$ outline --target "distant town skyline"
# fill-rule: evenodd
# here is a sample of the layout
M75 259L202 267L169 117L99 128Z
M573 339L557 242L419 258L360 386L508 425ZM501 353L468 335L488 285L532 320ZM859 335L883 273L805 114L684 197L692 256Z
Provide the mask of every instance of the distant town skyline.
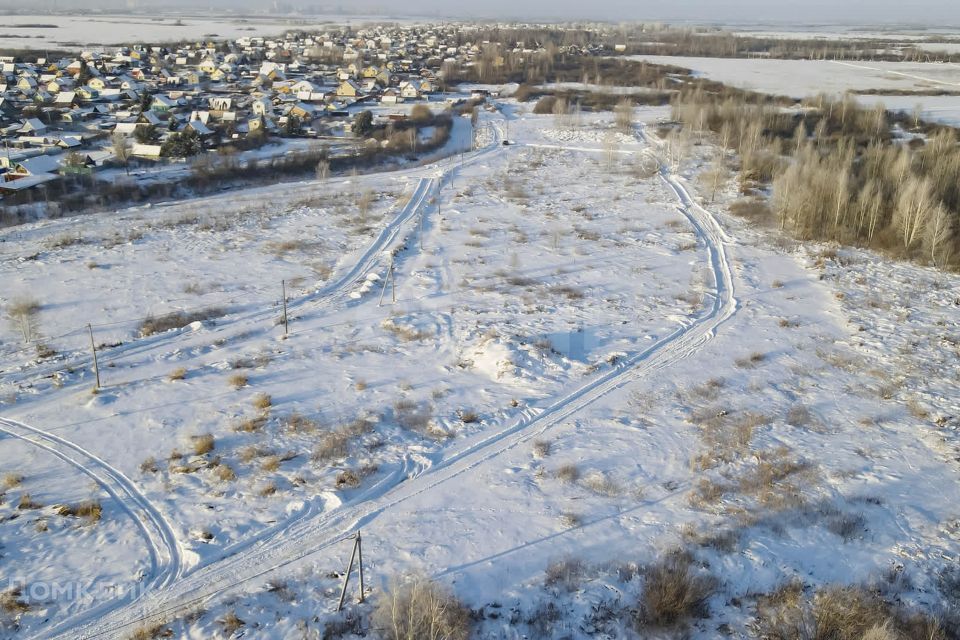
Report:
M275 0L265 5L251 0L207 0L201 3L176 0L152 4L148 7L134 0L39 0L28 8L11 0L0 0L0 9L25 13L31 11L124 9L133 6L160 11L182 9L193 11L230 8L260 13L271 9L317 13L352 13L497 19L530 18L549 20L590 19L613 21L675 20L711 22L762 22L802 24L882 24L901 23L905 26L960 26L960 6L947 0L914 0L908 3L896 0L808 0L803 3L772 2L768 0L729 0L718 2L707 0L674 0L670 2L647 0L595 0L591 2L543 0L526 0L520 4L512 0L493 0L455 5L444 0L407 0L401 3L393 3L382 0L352 0L348 2L317 2L313 0Z

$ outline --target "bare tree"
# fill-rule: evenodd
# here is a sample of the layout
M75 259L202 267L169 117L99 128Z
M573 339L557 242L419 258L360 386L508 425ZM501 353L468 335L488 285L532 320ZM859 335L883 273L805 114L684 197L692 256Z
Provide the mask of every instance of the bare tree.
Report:
M129 162L131 155L131 146L127 136L120 132L114 132L112 136L112 147L114 155L118 161L122 163L126 171L129 176Z
M11 301L7 309L7 315L15 329L20 333L24 342L29 342L37 337L38 329L38 318L40 307L39 302L31 298L20 298Z
M373 191L369 189L367 189L360 194L357 200L357 205L361 220L365 221L375 198Z
M328 159L324 158L317 163L316 168L316 178L321 181L326 181L329 176L330 170L330 163Z
M923 242L926 251L929 255L931 263L939 267L945 266L951 258L952 248L953 231L949 214L943 205L938 205L929 217L924 231Z
M625 131L629 131L632 130L633 124L633 115L634 109L632 101L628 99L625 99L618 102L614 110L615 114L615 120L617 127Z
M922 232L927 227L927 222L938 206L935 202L931 192L929 179L924 178L911 178L904 186L899 193L894 210L893 223L899 235L905 249L909 249L920 239Z
M386 640L467 640L470 634L471 626L470 610L466 607L451 593L423 576L415 576L402 583L394 581L388 591L381 597L373 616L374 623Z
M569 107L566 99L562 98L558 98L553 105L553 113L555 117L556 126L561 127L567 126L569 111Z
M615 164L616 159L618 155L619 147L615 133L613 131L609 131L604 137L602 144L604 160L609 170L612 170Z
M725 161L725 156L722 149L718 149L708 169L702 174L701 178L707 188L710 192L710 203L715 202L717 194L721 186L727 182L730 178L730 172Z

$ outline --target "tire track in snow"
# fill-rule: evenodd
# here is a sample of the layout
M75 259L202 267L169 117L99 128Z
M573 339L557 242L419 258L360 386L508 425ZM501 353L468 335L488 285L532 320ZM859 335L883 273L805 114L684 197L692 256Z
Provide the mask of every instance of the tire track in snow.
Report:
M659 372L677 361L694 355L738 309L733 276L725 245L729 239L712 214L696 204L679 178L662 167L659 176L677 197L678 211L687 218L706 247L708 262L714 277L712 303L698 316L648 348L625 359L612 369L551 402L525 409L512 424L491 434L479 436L432 466L416 468L403 480L406 468L394 473L397 483L381 482L382 494L367 492L366 498L345 504L339 509L297 522L243 554L226 558L215 564L205 566L166 590L148 595L143 602L143 614L128 608L117 611L97 624L73 629L70 638L109 637L142 623L161 623L194 607L342 541L345 534L366 526L387 510L434 489L540 434L613 391L635 380ZM641 129L644 140L650 143Z
M440 161L405 172L414 175L428 171L432 174L419 179L408 201L355 261L347 271L318 290L288 302L288 310L319 310L347 297L350 287L358 286L366 276L378 266L385 252L399 237L403 229L427 203L436 186L459 167L438 171ZM189 340L191 333L189 327L129 341L103 351L101 357L111 362L123 358L148 355L156 349L168 349L172 341L185 337ZM269 322L276 314L276 308L240 311L218 319L217 326L220 330L236 330L235 334L245 331L244 325L271 326ZM71 366L81 368L87 365L89 358L85 355L66 361L58 361L53 364L20 371L0 372L0 381L18 383L24 377L34 378L50 376ZM463 161L464 166L470 166L499 148L499 136L492 145L475 151ZM185 349L190 344L179 346Z
M41 430L10 419L0 418L0 432L44 450L74 467L97 483L131 519L146 541L150 557L151 568L149 580L137 586L133 593L164 588L176 581L183 574L183 558L179 543L172 527L159 511L122 472L80 446ZM77 619L92 618L102 614L102 607L94 607L78 615Z

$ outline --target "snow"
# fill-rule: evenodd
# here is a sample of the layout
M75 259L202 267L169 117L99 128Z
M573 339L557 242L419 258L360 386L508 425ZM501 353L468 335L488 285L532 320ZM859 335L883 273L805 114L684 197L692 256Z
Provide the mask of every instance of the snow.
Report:
M293 30L318 29L334 24L372 20L376 16L354 16L344 14L289 18L239 15L118 15L61 14L57 15L5 15L0 30L2 47L8 48L42 50L53 48L75 49L79 46L108 46L126 43L160 43L186 40L193 41L208 39L236 39L244 37L276 37ZM409 18L389 18L393 22L406 22ZM16 25L43 25L39 27L20 27Z
M681 172L644 177L636 166L660 147L644 125L631 133L615 130L612 114L581 114L578 122L533 115L509 101L500 110L482 112L478 151L395 172L278 185L188 201L32 224L0 231L1 306L23 295L38 297L40 340L59 354L41 362L9 322L0 326L1 471L23 474L23 489L46 506L11 519L21 488L10 489L0 511L4 558L31 584L74 577L85 584L147 585L138 601L51 599L22 616L23 633L66 638L94 632L122 635L161 615L179 637L213 637L229 610L245 621L251 637L281 638L319 632L332 615L353 532L362 528L366 586L374 602L394 576L419 570L450 586L481 615L479 637L628 637L626 614L644 587L636 570L677 545L692 545L699 560L723 579L709 620L695 621L691 637L714 638L721 623L746 636L750 607L728 606L796 577L811 585L869 580L896 566L911 578L905 602L936 602L937 573L959 557L958 424L956 331L960 277L851 250L800 246L723 214L736 192L731 183L716 204L697 197L697 174L713 151L699 146ZM225 314L146 338L137 328L146 315L213 307ZM65 520L47 506L94 497L105 507L97 525ZM567 558L583 562L573 587L544 584L547 565ZM94 396L86 323L93 323L105 388ZM216 439L213 452L195 454L191 437L209 432ZM652 125L669 114L665 108L641 108L636 118ZM286 280L290 333L281 326L280 280ZM700 541L725 531L733 538L732 550ZM562 610L553 623L536 613L550 601ZM845 539L834 524L846 514L857 525ZM335 431L347 439L340 449L319 450ZM365 216L355 204L367 190L375 195ZM762 482L772 468L786 474L769 487ZM557 473L567 464L579 468L579 480ZM347 470L359 474L358 485L342 482Z
M849 91L890 90L905 91L960 90L960 65L932 63L854 62L823 60L736 59L672 56L657 56L641 55L634 58L658 64L672 65L690 69L707 78L742 88L779 95L801 98L820 93L841 93Z
M863 95L857 97L858 102L867 107L871 107L877 104L883 104L886 109L913 114L919 104L922 119L960 128L960 95L930 96Z

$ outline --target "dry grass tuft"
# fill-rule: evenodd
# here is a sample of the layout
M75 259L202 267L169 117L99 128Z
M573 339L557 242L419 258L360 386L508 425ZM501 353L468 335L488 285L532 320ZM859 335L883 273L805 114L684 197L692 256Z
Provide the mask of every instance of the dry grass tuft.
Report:
M212 452L215 448L215 437L211 434L209 433L191 437L190 442L191 449L196 456L202 456Z
M268 497L274 495L278 492L278 488L275 483L270 482L258 489L257 494L261 497Z
M20 510L34 510L43 508L43 504L37 501L33 500L29 493L25 493L20 496L17 507Z
M154 625L150 626L143 626L136 629L128 636L128 640L154 640L161 638L168 637L169 633L165 625Z
M0 481L0 492L14 488L22 484L24 479L22 475L15 473L6 473Z
M261 415L241 420L233 429L238 432L251 433L260 431L265 425L267 420L265 416Z
M217 479L223 482L231 482L237 480L237 475L234 469L230 466L226 464L220 464L214 469L214 474Z
M238 373L239 374L234 374L229 377L228 382L234 389L239 389L244 387L248 385L249 380L247 375Z
M384 640L404 640L433 638L447 640L467 640L470 635L472 623L470 610L445 588L423 576L413 576L402 583L395 580L386 593L382 594L372 617L373 626L380 630Z
M99 522L102 516L102 506L98 500L88 500L75 505L63 505L57 509L58 516L67 517L73 517L82 518L91 523Z
M225 635L230 637L246 624L246 623L237 616L235 611L230 610L219 622Z
M355 471L347 469L337 474L336 481L336 489L351 489L359 487L361 483L361 478Z
M755 368L765 361L766 355L760 352L754 352L747 357L738 359L734 362L738 368Z
M551 452L552 446L550 442L545 440L538 440L533 443L532 447L533 455L537 458L544 458L549 456Z
M297 412L292 412L284 421L284 426L290 431L296 433L313 433L319 428L319 424L314 420L308 418Z
M272 405L272 399L270 395L261 393L254 396L253 403L254 408L259 410L264 411L268 410Z

